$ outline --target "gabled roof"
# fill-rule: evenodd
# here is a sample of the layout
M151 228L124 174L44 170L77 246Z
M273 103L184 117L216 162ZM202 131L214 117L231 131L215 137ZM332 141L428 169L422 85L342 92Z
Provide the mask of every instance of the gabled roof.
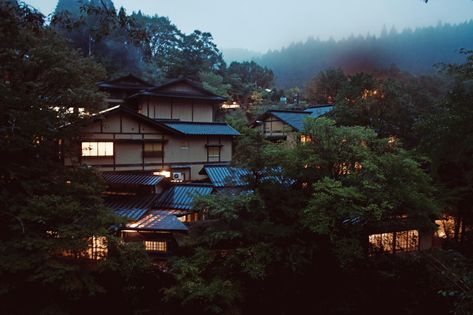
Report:
M203 88L201 84L185 78L178 78L164 83L156 87L150 88L144 91L142 91L131 96L127 99L133 99L142 96L150 96L171 98L194 99L205 100L209 101L222 102L226 100L226 98L215 94ZM182 84L187 85L190 89L172 89L173 86L177 87Z
M142 218L138 221L133 223L128 223L126 227L128 229L134 230L149 231L187 231L188 229L176 216L171 213L167 211L163 211L153 210L148 213Z
M265 119L269 116L272 116L280 120L285 123L291 127L296 131L302 131L303 127L303 122L305 118L309 117L316 118L321 116L327 113L333 109L333 105L325 105L321 106L311 107L304 110L269 110L260 116L257 120L261 120Z
M147 89L154 87L155 86L131 74L129 75L117 78L118 79L101 81L97 83L98 87L106 89L109 88L116 89L135 90L137 91Z
M241 134L236 130L226 123L207 123L185 122L163 122L167 127L186 135L212 135L233 136L237 136Z
M159 195L153 194L148 194L144 195L120 195L104 196L104 205L112 209L116 215L127 218L133 220L137 220L141 218L147 211L151 209L158 199Z
M269 115L271 115L277 118L285 123L291 127L296 131L301 131L303 128L303 121L305 118L310 116L310 112L300 111L302 112L296 111L284 111L274 110L269 112Z
M128 174L120 172L105 172L101 174L103 178L107 184L120 184L131 185L150 186L154 186L161 182L165 177L157 175L135 174Z
M334 105L326 104L328 105L322 105L311 107L308 108L303 111L308 112L310 112L312 118L316 118L321 116L324 115L332 110L333 110Z
M176 130L168 127L164 124L158 121L159 120L152 119L148 117L137 112L125 105L118 105L101 111L83 119L78 122L78 124L85 125L92 123L104 117L113 113L121 112L126 114L137 119L152 125L162 130L172 133L180 133Z
M211 182L214 187L233 187L244 186L248 185L247 177L251 175L249 171L245 169L223 165L205 165L200 174L204 175L205 174L208 176Z
M169 188L169 189L162 194L157 203L156 207L160 209L171 209L188 210L192 210L193 203L195 197L200 196L205 196L211 194L213 190L212 186L207 185L187 184L179 184Z

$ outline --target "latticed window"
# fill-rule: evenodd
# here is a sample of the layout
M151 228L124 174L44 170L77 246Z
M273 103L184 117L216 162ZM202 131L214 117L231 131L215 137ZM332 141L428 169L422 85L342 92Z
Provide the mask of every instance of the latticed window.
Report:
M375 234L369 235L370 253L378 253L382 252L386 253L403 252L415 251L419 249L419 234L417 230L406 230L408 231L391 232L387 233Z
M86 253L87 258L95 260L99 260L104 259L107 255L108 252L107 241L106 237L100 236L101 237L95 236L91 237L88 241L89 242L88 247Z
M145 250L147 251L166 252L167 252L167 242L163 241L144 241Z

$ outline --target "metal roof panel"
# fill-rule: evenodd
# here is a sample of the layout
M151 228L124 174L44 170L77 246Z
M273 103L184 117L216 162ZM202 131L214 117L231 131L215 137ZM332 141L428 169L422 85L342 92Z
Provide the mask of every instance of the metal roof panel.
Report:
M137 220L141 218L146 212L152 208L159 196L155 194L150 194L148 195L137 195L121 196L123 195L106 196L104 199L104 205L112 209L116 215L124 217L133 220Z
M152 210L137 222L127 224L127 229L139 230L172 231L187 231L188 229L176 216L169 212L167 211Z
M165 178L164 176L154 175L129 174L124 174L119 172L115 173L111 172L107 172L102 174L102 176L107 184L118 184L137 185L150 186L154 186L161 182Z
M211 194L213 190L213 188L209 186L199 185L176 185L173 186L162 194L157 203L157 208L162 209L173 209L188 210L192 210L193 203L195 197L200 196L205 196Z
M186 135L214 135L233 136L237 136L241 134L229 125L225 123L201 123L179 122L165 122L164 125Z

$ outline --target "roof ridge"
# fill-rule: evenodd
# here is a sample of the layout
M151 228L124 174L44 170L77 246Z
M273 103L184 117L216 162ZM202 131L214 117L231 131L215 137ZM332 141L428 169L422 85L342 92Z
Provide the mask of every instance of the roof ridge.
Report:
M180 121L161 121L166 124L168 123L171 124L192 124L196 125L198 124L215 125L226 125L231 126L226 122L198 122Z
M308 113L304 110L281 110L276 109L272 110L268 110L267 112L277 112L294 113Z

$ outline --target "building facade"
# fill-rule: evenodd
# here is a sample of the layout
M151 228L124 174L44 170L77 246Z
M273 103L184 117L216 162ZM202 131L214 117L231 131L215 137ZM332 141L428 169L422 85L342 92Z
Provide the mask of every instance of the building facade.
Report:
M88 165L102 171L127 172L138 172L163 175L179 182L193 181L204 179L199 173L205 164L227 164L231 163L233 138L240 134L226 123L214 122L215 111L224 99L201 88L197 84L185 79L177 79L158 87L140 91L126 98L122 104L111 107L87 118L80 125L80 138L73 148L72 152L64 152L65 164L69 166Z

